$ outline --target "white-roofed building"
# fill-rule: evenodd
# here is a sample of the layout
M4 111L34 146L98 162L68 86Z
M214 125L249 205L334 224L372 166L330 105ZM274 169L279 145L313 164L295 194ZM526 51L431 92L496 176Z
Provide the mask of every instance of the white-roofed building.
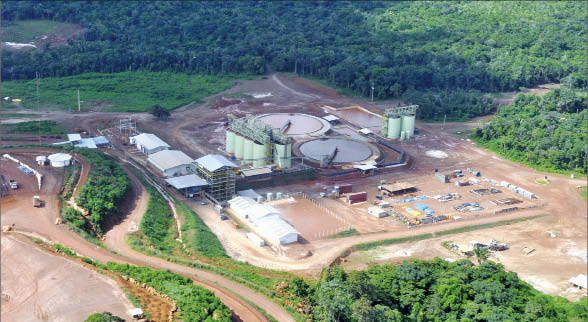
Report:
M83 138L85 139L81 139L78 143L74 144L75 147L82 148L87 148L96 149L97 147L97 146L92 138Z
M206 181L194 174L187 175L176 177L166 179L165 181L170 185L182 193L185 197L192 197L199 192L202 192L204 187L205 187L209 184Z
M284 244L289 244L297 242L299 233L287 222L279 216L270 216L272 217L267 217L257 223L257 226L260 233L263 236L271 242L277 245Z
M580 274L576 276L569 279L570 284L573 284L571 285L580 289L586 290L588 286L588 279L587 275L584 274Z
M251 198L239 196L228 201L232 211L252 224L263 238L276 245L293 243L298 241L298 237L299 233L286 221L281 216L280 212L275 208L269 205L264 204L260 204Z
M155 135L150 133L143 133L129 138L130 144L134 144L140 150L147 155L151 155L160 151L169 149L170 145L165 142Z
M148 161L159 170L166 176L171 177L175 176L186 175L191 172L193 159L191 158L181 151L175 150L163 150L149 155Z
M73 134L67 134L68 140L70 142L73 144L79 143L82 139L80 134L75 133Z

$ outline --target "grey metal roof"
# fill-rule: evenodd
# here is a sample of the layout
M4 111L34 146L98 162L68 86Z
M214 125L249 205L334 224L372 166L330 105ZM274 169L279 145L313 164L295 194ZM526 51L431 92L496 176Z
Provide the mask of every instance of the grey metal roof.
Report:
M97 147L94 140L91 138L85 138L80 140L80 143L76 144L75 147L80 147L87 148L96 149Z
M106 137L102 136L96 136L98 137L93 137L92 139L96 145L106 145L110 143L108 139Z
M161 146L170 148L170 145L165 142L155 135L150 133L143 133L136 136L132 137L135 141L138 144L143 146L147 149L151 150Z
M197 164L206 169L213 172L223 167L238 168L238 166L233 163L223 156L221 155L216 155L210 154L197 159L196 162Z
M165 181L175 188L180 189L192 187L194 187L205 186L209 184L204 180L194 174L190 174L190 175L175 177L167 179Z
M171 169L180 165L187 165L192 163L193 159L186 155L184 152L176 150L163 150L156 153L149 155L148 160L149 161L157 166L164 171Z
M75 134L76 133L72 134L67 134L68 140L71 141L80 141L82 139L80 134Z

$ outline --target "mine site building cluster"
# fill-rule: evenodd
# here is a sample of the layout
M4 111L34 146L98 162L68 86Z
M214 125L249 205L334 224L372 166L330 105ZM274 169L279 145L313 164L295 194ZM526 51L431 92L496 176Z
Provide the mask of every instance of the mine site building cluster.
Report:
M143 133L135 136L129 137L130 144L136 145L137 149L138 149L147 155L153 154L163 150L168 150L171 146L165 142L155 135L150 133Z

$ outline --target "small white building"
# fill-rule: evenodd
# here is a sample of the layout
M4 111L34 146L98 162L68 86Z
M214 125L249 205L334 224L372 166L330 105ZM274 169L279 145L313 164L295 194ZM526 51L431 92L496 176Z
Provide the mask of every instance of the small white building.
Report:
M48 156L47 158L52 166L55 167L62 167L69 166L71 163L72 156L68 154L64 153L56 153Z
M156 153L160 151L169 149L170 145L165 142L155 135L150 133L143 133L129 138L130 144L136 145L137 149L141 150L144 154L149 155Z
M37 155L36 160L37 165L42 166L44 166L47 160L47 157L45 156L38 156Z
M68 140L71 143L75 145L76 144L80 143L80 142L82 139L80 134L75 133L73 134L67 134Z
M369 214L378 218L386 217L388 215L386 210L376 206L373 206L368 208L368 212Z
M193 168L192 163L194 160L181 151L175 150L164 150L149 155L148 161L166 176L171 177L189 174Z
M588 280L587 275L583 274L580 274L576 276L569 279L569 283L574 287L576 287L582 290L587 290L588 285Z

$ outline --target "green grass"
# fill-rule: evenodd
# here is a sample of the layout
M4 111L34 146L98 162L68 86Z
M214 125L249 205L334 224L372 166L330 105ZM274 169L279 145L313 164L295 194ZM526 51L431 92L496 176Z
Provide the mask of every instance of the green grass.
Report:
M539 179L539 180L534 181L538 184L545 185L549 184L548 183L547 181L543 179Z
M53 135L65 135L66 132L64 128L59 125L54 121L44 120L46 121L31 121L23 122L12 124L8 124L2 125L2 133L13 134L15 133L20 134L30 134Z
M579 190L579 192L585 200L588 199L588 187L585 186L583 187Z
M203 98L227 89L233 86L233 79L253 78L252 76L240 75L213 76L209 75L189 75L165 72L123 72L114 74L100 73L90 73L74 76L54 78L43 78L40 82L40 108L47 109L77 110L77 90L79 89L82 102L82 110L143 112L150 110L153 105L158 104L169 110L174 109L192 102L202 102ZM15 81L3 82L3 96L9 96L22 99L22 105L26 108L36 108L35 80L23 81ZM9 105L2 102L2 106Z
M1 113L0 116L2 118L35 118L39 117L39 114L21 113Z
M19 20L21 21L2 22L7 25L2 27L2 41L8 42L27 43L40 38L45 35L55 34L60 29L70 26L71 24L47 20Z
M354 228L350 228L350 229L345 230L329 236L327 238L329 239L342 238L359 235L361 234Z

